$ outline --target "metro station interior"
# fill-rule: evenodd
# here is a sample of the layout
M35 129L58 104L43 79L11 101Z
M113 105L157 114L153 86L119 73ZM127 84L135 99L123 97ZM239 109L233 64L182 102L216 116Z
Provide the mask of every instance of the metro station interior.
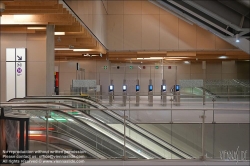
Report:
M0 0L0 93L0 165L10 164L23 165L168 165L249 165L249 122L250 114L249 110L250 88L249 77L250 43L250 0L177 0L42 0Z

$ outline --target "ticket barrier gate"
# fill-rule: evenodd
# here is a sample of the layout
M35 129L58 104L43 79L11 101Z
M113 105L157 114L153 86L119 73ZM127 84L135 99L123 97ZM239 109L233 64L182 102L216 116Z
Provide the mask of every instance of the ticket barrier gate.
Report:
M136 85L136 106L139 106L140 100L140 92L139 94L140 86L138 85Z
M174 94L173 92L174 98L174 105L179 106L180 106L180 86L178 85L174 85Z
M125 85L123 85L123 106L126 106L127 94L127 86Z
M109 87L109 104L112 105L113 101L113 93L114 87L115 86L111 85Z
M148 91L149 89L148 94L148 103L149 101L148 105L150 106L153 106L153 85L149 85L149 87Z
M166 85L162 85L161 88L162 93L160 94L162 94L161 99L162 97L162 105L165 106L167 105L167 98Z

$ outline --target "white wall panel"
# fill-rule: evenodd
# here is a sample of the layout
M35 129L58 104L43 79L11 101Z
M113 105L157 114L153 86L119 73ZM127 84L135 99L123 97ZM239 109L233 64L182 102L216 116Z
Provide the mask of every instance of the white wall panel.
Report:
M6 101L11 100L9 99L15 98L15 93L16 95L15 88L16 90L15 84L16 80L15 79L15 62L7 62L6 65L6 86L7 84L6 89Z
M16 61L24 61L22 62L26 61L26 49L24 48L16 48Z
M12 98L19 97L25 97L26 95L26 50L25 48L16 48L18 49L12 48L7 48L6 51L6 95L6 99L8 100ZM13 61L14 59L14 62L7 62L9 61Z
M16 73L15 71L16 79L16 97L21 98L26 96L26 78L26 49L24 48L16 48Z
M24 62L18 62L23 65L21 66L23 67L18 66L18 63L16 63L16 72L15 70L16 78L16 96L17 98L21 98L26 96L26 63ZM8 84L7 86L9 86Z

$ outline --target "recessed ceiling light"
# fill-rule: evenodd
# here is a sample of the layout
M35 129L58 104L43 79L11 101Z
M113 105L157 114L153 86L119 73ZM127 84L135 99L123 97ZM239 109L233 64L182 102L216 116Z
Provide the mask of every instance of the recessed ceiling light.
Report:
M87 54L83 54L83 56L90 56L88 53Z
M220 56L219 59L226 59L228 57L226 56Z
M190 62L188 61L184 61L185 64L190 64Z

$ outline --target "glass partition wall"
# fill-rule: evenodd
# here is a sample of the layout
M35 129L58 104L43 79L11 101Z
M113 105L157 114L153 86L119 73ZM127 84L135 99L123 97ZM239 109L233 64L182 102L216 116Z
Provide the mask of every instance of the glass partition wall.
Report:
M140 107L136 106L135 96L127 96L127 105L123 106L122 96L115 96L111 104L105 98L97 100L93 97L71 97L55 96L53 97L39 97L16 99L12 101L13 105L19 102L28 104L37 102L46 103L51 102L56 105L48 108L27 110L25 111L31 116L30 135L31 145L35 146L38 142L40 147L44 146L46 148L69 149L82 152L84 158L118 159L199 159L234 160L249 160L249 155L247 150L249 149L249 102L236 99L219 101L209 97L204 104L202 98L181 98L180 105L175 105L174 96L167 96L166 106L162 104L161 96L154 96L153 106L148 106L148 100L147 96L142 96L140 103ZM243 98L248 96L240 96ZM231 153L236 155L230 155Z

